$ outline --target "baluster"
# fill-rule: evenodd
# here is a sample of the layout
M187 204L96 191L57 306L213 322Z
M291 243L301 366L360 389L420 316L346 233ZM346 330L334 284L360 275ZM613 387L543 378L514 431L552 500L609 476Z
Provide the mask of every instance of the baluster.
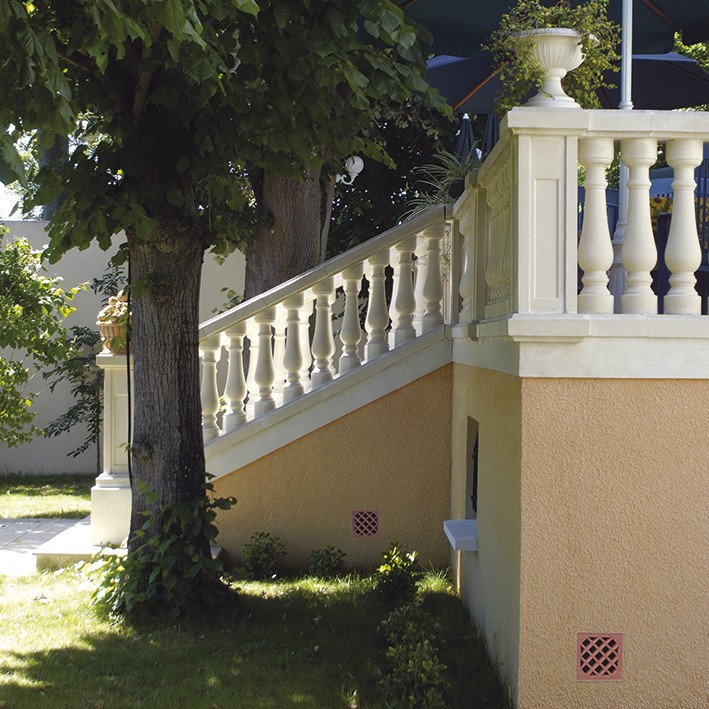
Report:
M392 302L390 308L392 323L393 345L396 346L416 338L416 332L412 322L416 305L413 283L413 266L412 255L416 247L416 236L405 239L395 245L396 254L395 267L395 287L392 294Z
M283 363L286 374L283 392L283 399L284 403L291 401L304 393L304 388L301 379L301 371L303 367L303 361L301 341L301 313L304 302L303 292L296 294L285 300L283 304L286 310L286 321L287 333Z
M578 297L578 312L583 313L613 313L613 297L608 288L608 270L612 267L614 253L609 231L606 201L606 184L605 171L613 158L614 148L613 139L598 138L579 140L579 160L586 167L584 219L578 250L578 262L584 273L582 280L583 288Z
M339 369L340 373L359 367L361 363L358 351L358 347L362 334L359 317L359 305L358 296L360 291L363 272L363 265L359 263L344 270L341 275L344 284L345 304L342 327L340 333L340 338L343 346L343 350L339 362Z
M426 247L426 240L422 233L416 237L415 259L414 266L414 287L415 309L413 319L413 324L417 336L421 335L423 331L423 318L426 311L425 300L423 293L428 267L428 257Z
M228 339L228 370L224 393L226 405L223 428L225 433L232 431L246 422L246 415L244 409L244 402L247 392L243 363L243 342L246 331L246 324L241 322L227 329L225 334Z
M254 319L258 326L258 352L254 380L258 390L258 396L254 405L254 415L258 416L276 407L272 390L274 379L274 370L272 348L272 327L275 320L275 308L266 308L256 314Z
M311 349L311 326L310 319L313 314L314 308L314 294L310 291L306 291L304 295L304 305L299 314L300 318L300 340L302 361L301 374L301 382L305 392L310 391L312 384L310 377L310 371L313 364L313 357Z
M365 357L367 361L389 350L388 346L386 329L389 324L389 320L385 288L385 269L388 264L389 258L388 250L374 255L368 259L369 300L365 326L368 336L365 348Z
M246 336L249 342L247 382L248 398L245 408L247 412L247 416L252 417L255 415L255 404L258 399L258 385L256 384L255 377L259 350L258 327L254 319L252 318L246 321Z
M670 272L670 289L664 299L664 312L675 314L701 314L701 298L695 290L696 278L694 274L701 264L701 250L695 217L694 195L695 191L694 170L703 160L703 144L701 140L689 140L672 140L667 143L667 162L674 170L674 180L672 184L674 194L672 216L665 256L665 261Z
M217 378L217 363L221 352L220 335L215 335L201 341L199 347L202 358L202 377L201 388L203 441L207 442L219 436L219 430L217 423L217 417L220 405Z
M274 394L282 395L284 386L286 371L283 363L286 343L286 313L282 306L277 306L276 311L277 314L274 323L274 337L273 352L274 374L274 384L273 388Z
M621 299L623 313L649 314L657 312L657 300L651 288L652 279L650 273L657 261L657 253L652 229L649 202L649 168L657 160L657 147L655 139L643 138L634 138L621 141L621 159L629 167L627 225L621 255L623 265L627 271L627 288Z
M441 311L441 303L443 296L443 292L440 262L440 248L441 240L444 234L445 224L441 223L423 231L427 260L427 267L422 292L425 305L425 311L422 322L422 331L425 332L444 323Z
M335 350L332 328L332 313L331 306L334 301L334 286L332 278L326 278L312 288L315 296L315 327L312 346L312 353L315 361L311 379L313 388L333 379L334 370L332 366L332 356Z

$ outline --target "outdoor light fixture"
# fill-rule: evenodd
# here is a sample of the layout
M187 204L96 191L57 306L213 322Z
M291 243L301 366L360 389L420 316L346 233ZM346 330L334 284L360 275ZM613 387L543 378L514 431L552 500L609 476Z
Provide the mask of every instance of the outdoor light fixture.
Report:
M364 167L364 162L362 158L354 154L345 161L345 169L348 174L346 175L336 175L336 182L342 183L346 185L352 185L355 179L362 171Z

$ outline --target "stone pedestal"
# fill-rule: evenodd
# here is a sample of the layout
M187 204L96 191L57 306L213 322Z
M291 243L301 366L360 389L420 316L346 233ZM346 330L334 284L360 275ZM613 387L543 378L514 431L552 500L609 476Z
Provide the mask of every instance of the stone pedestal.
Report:
M119 545L129 534L131 506L131 492L128 473L129 416L127 367L129 363L126 356L103 352L97 356L97 363L104 371L103 454L103 473L96 478L96 483L91 492L91 537L93 545Z

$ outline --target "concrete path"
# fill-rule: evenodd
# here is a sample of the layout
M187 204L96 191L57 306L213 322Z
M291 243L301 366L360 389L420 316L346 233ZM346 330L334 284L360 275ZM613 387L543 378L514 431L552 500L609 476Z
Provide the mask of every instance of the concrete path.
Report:
M0 519L0 575L18 576L33 573L39 568L46 568L43 564L37 562L42 554L51 554L55 548L68 557L76 553L87 559L100 548L90 546L90 516L82 520L37 518L11 519Z

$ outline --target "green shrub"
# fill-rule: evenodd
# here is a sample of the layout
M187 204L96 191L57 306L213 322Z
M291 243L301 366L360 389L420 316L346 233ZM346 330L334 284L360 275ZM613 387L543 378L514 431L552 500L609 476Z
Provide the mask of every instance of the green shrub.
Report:
M269 533L263 532L256 532L251 537L249 542L245 544L243 555L245 568L252 573L255 579L260 580L274 577L278 566L282 559L286 555L285 546L278 536L273 536Z
M321 549L313 550L310 556L310 562L308 570L309 575L322 578L332 578L341 574L344 570L344 565L343 561L346 553L339 549L331 545Z
M389 646L393 646L401 643L414 644L426 639L433 640L432 633L427 630L433 626L433 620L423 608L420 602L416 601L400 606L392 611L381 623L379 628Z
M448 684L445 678L446 666L439 660L437 648L427 638L415 643L402 643L389 647L386 654L390 669L380 682L390 707L432 709L446 706L445 691Z
M391 544L389 550L383 553L383 562L377 569L375 573L375 582L377 590L388 603L401 600L406 601L414 597L416 589L416 581L420 573L416 557L418 553L414 551L408 552L403 551L398 542Z

